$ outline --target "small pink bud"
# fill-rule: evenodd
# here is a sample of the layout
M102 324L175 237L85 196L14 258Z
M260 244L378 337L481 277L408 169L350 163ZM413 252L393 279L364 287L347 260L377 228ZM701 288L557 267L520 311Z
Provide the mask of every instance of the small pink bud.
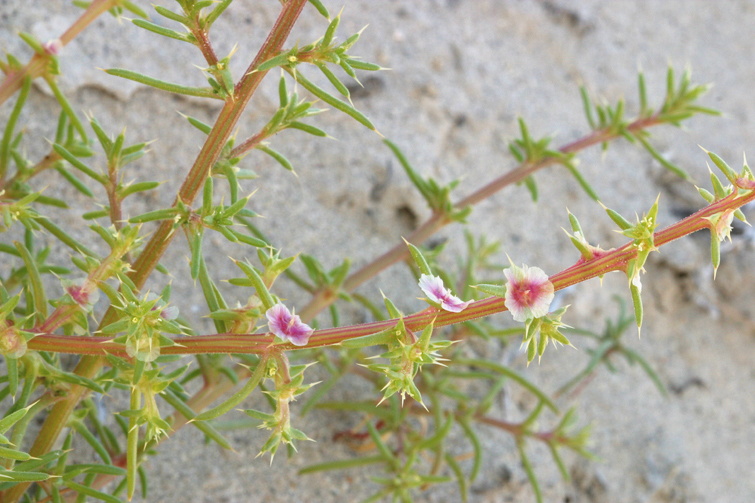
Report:
M554 288L546 273L539 268L525 265L521 268L515 266L512 261L510 268L504 269L504 274L507 279L505 299L504 303L516 321L523 322L533 318L539 318L548 314L550 305L554 297Z
M297 346L303 346L307 344L310 336L313 332L312 328L302 322L299 316L291 313L285 305L278 303L266 311L266 316L269 322L268 324L271 332L284 341L288 341Z
M69 294L76 304L81 305L85 305L89 303L89 294L82 286L73 285L67 289L67 293Z
M462 301L457 297L451 294L450 290L445 288L441 278L436 276L422 274L419 281L419 286L432 303L439 304L441 308L447 311L457 313L462 311L468 306L469 302Z
M58 55L62 49L63 45L60 39L52 39L42 44L42 46L47 53L51 55Z
M87 312L91 312L92 308L99 298L99 292L94 285L85 278L81 278L74 280L64 279L61 279L61 283L65 291L77 305Z

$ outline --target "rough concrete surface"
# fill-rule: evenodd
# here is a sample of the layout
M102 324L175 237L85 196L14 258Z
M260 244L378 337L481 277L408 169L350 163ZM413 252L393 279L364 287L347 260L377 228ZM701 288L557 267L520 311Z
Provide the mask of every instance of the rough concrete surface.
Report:
M366 76L353 101L386 137L396 142L419 171L445 182L461 177L457 195L464 196L516 165L506 146L518 133L517 117L524 116L534 136L553 135L556 146L587 134L578 85L611 103L624 96L629 116L637 112L637 66L645 71L651 105L663 100L667 64L692 68L694 82L716 84L701 103L722 110L723 118L699 117L687 122L684 131L665 126L652 131L656 149L690 173L698 185L709 186L704 146L738 167L743 151L752 151L755 135L754 62L755 0L572 1L562 0L354 0L345 4L339 34L346 36L369 24L353 52L392 70ZM592 423L593 462L566 455L571 482L562 481L546 449L528 446L547 502L728 503L755 501L755 280L755 246L750 228L739 227L726 249L714 284L706 234L687 237L651 255L643 281L646 316L641 339L629 334L628 344L646 357L670 392L664 399L640 368L618 360L616 374L603 370L574 397L559 398L561 408L576 405L581 424ZM430 214L379 136L334 110L311 121L338 140L313 141L297 131L284 133L270 142L296 166L296 178L262 154L251 154L243 164L261 175L244 189L257 190L250 206L265 217L258 225L286 254L309 253L331 268L348 255L357 268L398 241ZM150 154L128 169L126 178L165 180L156 193L133 198L126 210L131 216L170 204L203 139L178 112L212 123L220 103L173 96L103 74L98 68L124 67L175 82L203 85L201 54L190 45L164 39L104 15L63 51L61 85L79 111L93 115L112 134L126 127L129 142L154 140ZM298 469L313 463L357 456L350 446L333 440L334 432L357 426L361 417L316 411L300 419L294 406L294 424L317 442L299 444L299 454L289 461L281 453L270 467L267 458L255 458L267 434L253 429L229 433L236 453L204 445L199 431L186 427L147 461L151 502L357 502L375 491L367 468L298 477ZM509 187L476 207L468 229L503 243L499 259L537 265L551 274L572 265L578 255L560 228L568 226L566 207L579 218L589 240L608 248L623 242L600 207L588 198L565 169L553 167L536 174L541 198L535 205L524 187ZM646 211L660 192L660 225L667 225L703 205L692 185L670 175L639 147L618 140L603 156L597 147L580 154L580 167L605 204L626 215ZM529 502L535 500L509 435L485 429L485 466L470 492L471 502ZM60 35L79 13L69 2L0 0L0 47L26 59L30 54L15 33L21 29L45 40ZM237 77L254 55L278 13L278 1L235 0L211 36L221 57L237 45L233 68ZM509 363L550 393L584 366L589 356L584 350L548 350L541 364L527 366L517 347L474 342L468 351ZM598 331L617 312L612 293L630 301L625 278L617 274L573 287L560 300L571 305L566 323ZM45 155L59 108L42 83L31 92L31 105L23 116L30 159ZM187 247L176 239L164 262L174 265L174 302L203 329L210 330L200 289L188 280ZM395 267L358 290L378 301L380 288L407 313L423 307L408 271ZM276 77L270 75L240 122L238 139L255 132L277 107ZM54 217L81 239L92 239L75 217L95 208L55 176L38 181L51 195L76 199L81 205ZM239 275L227 257L250 253L213 236L206 244L208 266L218 279ZM492 412L502 419L519 420L535 405L518 387L509 386ZM327 23L308 6L287 46L320 37ZM328 397L357 400L375 392L355 378L333 391ZM448 484L418 496L415 501L454 502L461 498L455 485ZM459 226L445 228L437 237L449 240L446 262L464 249ZM305 305L306 297L284 282L279 293L293 305ZM347 307L348 321L362 321L366 313ZM224 287L229 299L244 301L244 292ZM324 0L332 13L343 4ZM459 439L458 454L470 448ZM164 277L149 286L161 289Z

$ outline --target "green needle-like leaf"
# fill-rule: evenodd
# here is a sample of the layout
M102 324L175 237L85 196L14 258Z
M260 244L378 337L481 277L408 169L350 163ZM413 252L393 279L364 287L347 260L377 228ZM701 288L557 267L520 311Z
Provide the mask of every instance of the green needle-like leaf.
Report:
M308 1L321 15L327 19L330 19L329 13L327 9L321 1L322 0L308 0Z
M366 466L371 464L384 463L386 459L381 455L374 455L376 456L363 457L352 459L347 459L336 461L325 462L320 464L312 465L299 470L298 474L302 475L324 471L354 468L362 466Z
M524 450L524 441L518 441L517 445L523 467L534 492L537 503L542 503L542 493L536 476L533 468Z
M659 391L664 397L669 396L661 379L647 361L636 352L623 346L621 351L631 357L635 362L636 360L651 379Z
M295 79L298 82L311 93L326 103L348 115L371 130L377 131L375 127L367 117L350 105L336 98L317 86L302 75L300 71L294 71L288 68L285 68Z
M692 181L690 175L664 158L648 141L642 134L635 136L652 157L658 161L662 166L683 179L688 181Z
M512 370L502 365L487 360L479 359L470 359L458 358L453 360L454 365L465 365L487 369L510 378L535 395L550 409L554 412L558 414L558 409L554 402L542 391L533 384Z
M63 146L59 144L53 144L53 150L66 160L74 167L94 180L104 185L107 181L104 175L95 172L83 163Z
M193 35L186 33L181 33L158 25L142 19L133 19L132 23L139 27L160 35L189 43L196 43L195 39Z
M583 189L593 200L598 201L599 197L598 196L592 187L582 175L576 167L571 163L568 162L564 164L571 173L577 180L580 185Z
M202 88L183 86L153 78L139 73L123 69L115 69L104 70L108 74L134 81L162 90L178 94L223 100L224 98L218 94L211 88Z
M641 329L643 318L643 307L641 297L641 291L639 287L634 284L631 284L630 287L634 308L635 315L638 331Z
M257 145L256 149L266 153L272 157L280 164L289 171L294 172L293 166L287 158L278 152L264 145Z
M367 421L366 425L368 429L369 434L372 440L375 444L378 450L381 454L384 461L392 462L396 459L394 455L388 447L383 441L378 431L372 423L372 421Z
M205 29L209 30L209 29L215 21L228 7L231 4L232 0L222 0L212 3L216 4L214 8L205 19Z
M230 411L243 401L258 385L264 376L264 373L267 366L267 359L261 359L250 378L245 385L228 399L219 405L194 417L194 421L205 421L214 419Z
M29 283L33 292L34 302L34 312L38 323L42 324L47 317L47 300L43 284L35 261L31 254L24 245L18 242L14 242L15 247L26 265Z
M404 239L404 241L408 247L411 255L416 264L419 269L421 274L426 275L432 275L431 269L428 263L420 250L415 246Z
M120 498L111 495L97 490L85 485L74 482L70 480L66 480L61 483L67 487L79 493L79 494L88 496L109 503L122 503Z
M94 195L89 188L85 185L77 178L69 172L61 164L55 165L55 170L59 172L64 178L80 192L86 196L92 198L94 197Z
M30 90L31 84L31 78L26 76L17 100L6 124L0 144L0 179L2 179L6 173L8 161L10 156L11 144L13 137L13 132Z
M88 138L85 130L82 124L79 120L70 103L67 98L63 95L53 77L49 76L44 76L45 80L61 106L68 116L69 121L77 131L85 144L88 143Z
M68 423L76 432L84 438L84 439L94 450L107 465L112 465L112 461L107 451L104 446L87 428L81 421L73 420Z
M194 421L190 423L195 426L209 438L225 449L233 450L229 441L219 433L211 423L204 421ZM182 400L171 391L167 389L162 392L160 396L188 420L194 419L196 415L192 409Z
M309 124L304 123L297 121L292 121L287 124L285 128L292 129L296 129L318 137L328 137L327 133L320 129L316 127Z

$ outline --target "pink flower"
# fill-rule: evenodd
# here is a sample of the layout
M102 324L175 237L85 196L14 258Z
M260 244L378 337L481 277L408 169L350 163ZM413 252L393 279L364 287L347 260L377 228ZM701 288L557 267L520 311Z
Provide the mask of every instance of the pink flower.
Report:
M505 299L504 303L516 321L525 322L530 319L543 317L548 314L550 305L554 297L554 288L547 275L544 271L536 267L529 267L524 264L522 269L512 263L510 268L504 269L504 274L507 278Z
M266 316L269 322L268 324L271 332L284 341L288 341L297 346L303 346L307 344L310 336L313 332L312 328L302 322L299 316L291 313L285 305L278 303L266 311Z
M419 286L432 303L439 304L441 308L447 311L458 313L465 309L468 305L470 301L464 302L457 297L451 294L450 290L446 289L441 278L436 276L422 274L419 281Z

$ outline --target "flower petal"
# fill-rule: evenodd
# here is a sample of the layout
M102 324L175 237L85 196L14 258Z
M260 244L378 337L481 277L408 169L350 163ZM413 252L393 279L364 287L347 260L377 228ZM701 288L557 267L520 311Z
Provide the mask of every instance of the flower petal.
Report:
M288 334L288 339L294 346L305 346L308 342L310 336L313 332L313 329L307 325L301 322L299 315L294 315L293 320L294 323L289 327Z
M444 286L442 279L439 277L430 275L422 274L419 281L419 286L425 295L427 295L430 300L437 303L441 303L444 299L447 291Z
M160 316L166 320L174 320L178 317L179 313L179 308L176 306L169 306L161 310Z
M288 341L297 346L303 346L307 344L310 336L313 332L312 328L302 322L299 316L291 313L285 305L278 303L266 311L266 316L269 322L268 324L271 332L284 341Z
M284 330L290 320L291 316L287 308L282 304L276 304L266 311L266 316L269 322L269 327L272 332L283 339L285 333Z
M457 313L463 311L470 303L470 301L463 301L457 297L449 294L448 298L441 303L441 306L444 310Z
M465 302L451 294L450 290L445 288L442 279L436 276L422 274L419 281L419 285L422 290L427 296L432 303L439 304L442 309L451 312L460 312L468 306L470 302Z

